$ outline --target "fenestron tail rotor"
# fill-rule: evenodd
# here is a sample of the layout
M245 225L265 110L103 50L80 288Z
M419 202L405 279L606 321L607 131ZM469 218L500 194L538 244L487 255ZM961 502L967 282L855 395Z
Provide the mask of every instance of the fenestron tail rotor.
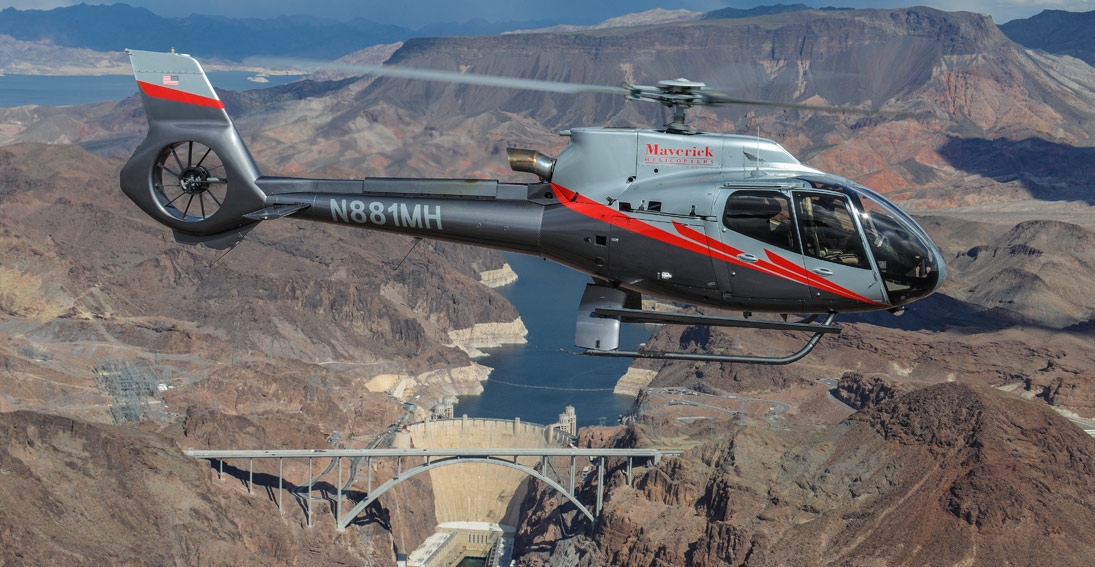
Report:
M228 180L225 164L213 149L199 142L191 141L179 141L165 146L161 151L153 167L153 195L164 212L176 219L185 222L199 222L210 218L221 209L227 196Z

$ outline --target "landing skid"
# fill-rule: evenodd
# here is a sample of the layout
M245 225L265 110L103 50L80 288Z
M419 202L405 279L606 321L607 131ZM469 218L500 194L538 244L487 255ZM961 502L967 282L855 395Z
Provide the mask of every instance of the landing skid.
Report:
M621 307L629 297L627 292L589 283L583 296L580 308L576 338L576 346L587 349L580 353L591 356L740 363L774 365L789 364L800 360L812 351L821 338L827 334L839 334L843 328L832 324L837 313L829 313L821 323L814 323L818 316L814 314L800 322L760 320L681 313L668 313ZM646 350L619 350L619 323L643 323L729 327L814 333L800 350L784 357L705 354L686 352L669 352Z
M823 335L840 332L842 327L831 325L837 314L831 312L821 324L803 323L784 323L769 321L755 321L744 319L697 316L697 320L705 320L709 322L684 322L693 315L677 313L642 312L644 317L624 322L640 322L660 324L683 324L765 329L776 329L792 331L813 331L813 335L799 351L784 357L773 357L707 354L683 352L605 350L587 349L580 354L592 356L720 362L779 365L788 364L798 361L811 352ZM660 322L654 315L668 315Z

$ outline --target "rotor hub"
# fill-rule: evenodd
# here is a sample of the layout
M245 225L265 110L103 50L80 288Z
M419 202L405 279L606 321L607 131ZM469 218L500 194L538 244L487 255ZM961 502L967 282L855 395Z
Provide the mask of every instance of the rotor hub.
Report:
M201 165L188 167L182 171L179 177L179 184L183 192L190 194L198 194L208 190L211 182L207 181L210 177L210 172Z
M693 81L683 78L659 81L657 85L662 92L670 94L690 94L706 87L705 83Z

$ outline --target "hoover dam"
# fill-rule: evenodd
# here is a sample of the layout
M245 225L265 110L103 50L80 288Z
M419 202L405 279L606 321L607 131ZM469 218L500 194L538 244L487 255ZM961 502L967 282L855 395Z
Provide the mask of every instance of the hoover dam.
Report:
M520 505L533 479L526 473L502 466L480 463L461 463L426 471L432 486L436 532L407 557L406 565L428 567L459 564L466 557L484 558L488 564L508 565L512 544L512 537L519 520ZM391 447L408 449L483 448L556 448L569 445L576 418L572 407L560 416L560 422L547 426L522 422L519 418L512 420L476 418L441 419L410 424L393 438ZM536 469L549 461L536 457L514 457L513 462Z

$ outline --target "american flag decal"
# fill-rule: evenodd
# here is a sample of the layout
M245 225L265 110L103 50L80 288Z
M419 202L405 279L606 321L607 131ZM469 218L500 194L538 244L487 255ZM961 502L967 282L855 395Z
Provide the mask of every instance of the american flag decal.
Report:
M162 84L166 86L179 86L179 77L172 75L163 75Z

